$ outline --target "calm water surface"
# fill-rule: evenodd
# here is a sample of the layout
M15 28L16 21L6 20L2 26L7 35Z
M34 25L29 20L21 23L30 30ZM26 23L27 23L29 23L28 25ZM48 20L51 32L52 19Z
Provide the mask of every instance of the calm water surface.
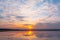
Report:
M0 32L0 40L60 40L60 31L9 31L7 32Z

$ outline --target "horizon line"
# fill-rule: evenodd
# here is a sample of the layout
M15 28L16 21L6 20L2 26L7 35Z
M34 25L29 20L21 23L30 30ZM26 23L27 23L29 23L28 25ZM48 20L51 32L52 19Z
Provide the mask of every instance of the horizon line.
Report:
M2 31L60 31L60 29L0 29L0 33Z

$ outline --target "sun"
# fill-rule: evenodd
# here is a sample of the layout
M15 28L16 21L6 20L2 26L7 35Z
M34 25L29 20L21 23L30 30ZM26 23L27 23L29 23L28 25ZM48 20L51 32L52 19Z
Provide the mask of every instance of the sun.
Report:
M31 25L27 25L25 26L29 29L32 29L34 27Z

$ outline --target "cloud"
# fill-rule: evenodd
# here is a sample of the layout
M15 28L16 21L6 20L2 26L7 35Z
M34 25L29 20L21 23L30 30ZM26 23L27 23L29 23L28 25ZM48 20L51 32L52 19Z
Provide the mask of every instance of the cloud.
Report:
M60 29L60 22L55 22L57 23L40 23L36 24L34 28L37 29Z
M0 15L0 19L4 18L4 17Z
M20 24L32 24L32 25L35 25L39 23L56 23L56 22L60 22L60 18L59 19L60 15L59 14L60 14L60 9L59 8L60 8L60 5L59 5L60 3L57 3L59 1L55 0L55 1L52 1L52 0L7 0L7 1L4 0L2 1L2 0L0 0L1 2L0 1L1 5L0 5L0 24L6 23L6 24L11 24L12 23L12 24L19 24L20 25ZM56 1L57 1L57 2ZM4 2L4 3L3 3ZM54 3L55 2L55 3Z

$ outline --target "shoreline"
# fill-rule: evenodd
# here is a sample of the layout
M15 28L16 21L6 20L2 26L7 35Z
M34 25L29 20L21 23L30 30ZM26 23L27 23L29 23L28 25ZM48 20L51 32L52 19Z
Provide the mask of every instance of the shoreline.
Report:
M0 32L5 31L60 31L60 29L0 29Z

